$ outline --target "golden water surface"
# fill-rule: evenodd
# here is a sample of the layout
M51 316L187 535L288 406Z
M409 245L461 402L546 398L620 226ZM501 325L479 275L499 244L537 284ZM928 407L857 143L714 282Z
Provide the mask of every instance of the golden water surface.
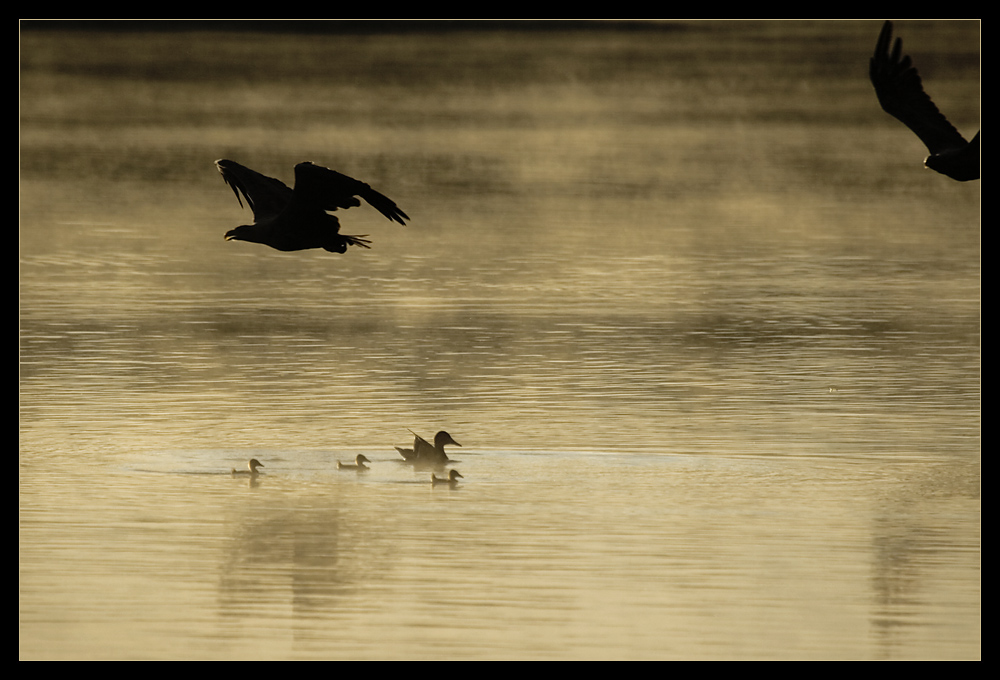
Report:
M26 27L21 32L19 299L19 658L34 659L967 659L980 657L981 550L980 513L980 187L923 170L921 142L879 108L866 75L880 21L740 22L483 30L253 31L168 24L172 31ZM291 184L293 164L308 159L371 183L411 216L408 227L391 224L367 206L338 213L347 234L368 234L372 250L281 252L222 236L250 219L213 167L227 157ZM967 137L979 127L979 22L915 21L896 24L935 102ZM427 437L445 428L463 445L449 450L464 478L453 489L402 463L393 447L413 444L409 428ZM253 456L266 466L254 480L229 475ZM373 461L367 473L336 470L360 452Z

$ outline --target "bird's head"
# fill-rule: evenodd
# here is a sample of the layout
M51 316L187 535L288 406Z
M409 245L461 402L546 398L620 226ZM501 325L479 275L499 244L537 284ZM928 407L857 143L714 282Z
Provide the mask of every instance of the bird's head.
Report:
M249 225L241 225L227 232L224 237L226 241L237 240L249 240L246 236L249 229Z
M444 431L439 431L435 437L435 446L440 449L445 445L452 445L461 447L461 444L454 440L448 432Z

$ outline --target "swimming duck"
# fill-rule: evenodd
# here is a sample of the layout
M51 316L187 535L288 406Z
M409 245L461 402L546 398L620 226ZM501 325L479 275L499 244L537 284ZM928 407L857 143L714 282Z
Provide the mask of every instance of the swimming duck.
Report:
M339 220L328 212L361 205L359 196L390 220L403 225L408 217L394 202L365 183L308 161L297 164L294 169L295 181L293 190L279 180L264 175L231 160L221 159L216 162L217 168L242 205L244 199L255 215L253 224L236 227L225 234L225 240L241 240L267 245L280 251L294 251L321 247L329 252L344 253L350 245L369 249L370 241L362 237L341 234Z
M435 436L433 445L411 431L415 437L413 449L406 449L394 446L407 462L426 464L441 465L446 463L450 460L444 450L445 445L461 446L447 431L439 431Z
M431 478L432 485L445 484L449 484L450 486L454 486L458 483L458 479L464 477L456 470L453 469L449 471L449 475L447 479L438 478L435 474L432 473Z
M236 470L235 468L231 469L231 475L249 475L255 477L261 474L257 469L257 467L265 467L256 459L250 459L248 463L248 470Z
M369 468L364 464L372 462L362 454L356 456L354 464L345 464L338 460L337 465L339 469L368 470Z

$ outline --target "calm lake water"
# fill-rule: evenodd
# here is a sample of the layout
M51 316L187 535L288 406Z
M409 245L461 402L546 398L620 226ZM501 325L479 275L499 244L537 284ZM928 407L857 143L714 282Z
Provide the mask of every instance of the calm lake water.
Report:
M20 51L19 402L19 658L26 659L978 659L981 654L981 313L980 182L958 183L923 168L920 140L879 108L866 74L880 21L662 23L642 29L502 30L377 33L22 30ZM394 199L413 221L401 228L366 206L339 213L345 234L368 234L372 250L281 252L222 236L250 219L213 167L224 156L291 183L293 165L306 158L364 180ZM967 137L979 129L979 22L910 22L895 26L935 102ZM412 444L411 429L427 437L445 428L463 445L450 453L464 477L457 487L430 486L429 473L405 465L392 447ZM256 481L229 475L253 456L266 466ZM367 473L336 470L360 452L373 461Z

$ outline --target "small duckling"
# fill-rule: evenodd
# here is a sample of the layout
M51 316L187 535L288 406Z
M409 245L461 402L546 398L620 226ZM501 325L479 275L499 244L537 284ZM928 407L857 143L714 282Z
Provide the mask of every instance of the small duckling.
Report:
M372 462L362 454L356 456L354 464L345 464L338 460L337 465L338 469L366 470L370 469L364 464Z
M231 475L235 476L240 475L247 475L255 477L262 473L257 470L257 467L265 467L256 458L248 460L248 470L236 470L235 468L231 469Z
M435 474L432 473L431 478L432 485L444 484L448 484L451 486L457 485L458 479L464 477L457 470L451 469L447 479L438 478Z

